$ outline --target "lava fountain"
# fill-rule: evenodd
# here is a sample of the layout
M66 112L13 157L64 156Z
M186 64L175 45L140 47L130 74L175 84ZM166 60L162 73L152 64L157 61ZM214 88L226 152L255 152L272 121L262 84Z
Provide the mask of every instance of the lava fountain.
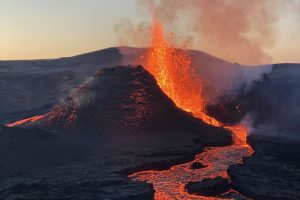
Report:
M152 37L151 46L141 57L141 62L146 68L156 79L158 84L166 95L170 97L179 108L191 113L196 117L213 126L219 127L223 127L229 130L233 133L233 145L222 147L207 148L201 153L195 156L195 160L191 162L178 165L172 167L168 170L159 171L151 170L138 172L128 176L137 181L146 181L153 184L156 200L167 199L219 199L210 197L190 195L185 190L185 184L190 181L200 181L206 178L213 178L219 176L228 178L227 170L229 166L242 162L242 157L250 156L253 152L252 148L246 143L247 130L245 126L241 125L237 125L231 126L223 124L214 118L207 115L205 111L206 100L201 89L201 81L192 65L192 60L190 56L182 50L176 48L172 42L172 38L165 39L163 28L159 21L154 17L152 23ZM233 190L231 190L222 197L222 199L227 198L242 197L242 195ZM194 170L190 168L191 163L197 161L207 166L206 168Z
M247 131L245 127L241 125L235 126L226 126L214 118L207 115L205 109L206 101L202 92L201 85L201 81L192 65L192 58L182 50L176 49L174 44L172 42L172 38L168 39L165 38L163 28L159 21L153 16L152 27L152 37L151 46L142 56L142 63L155 78L158 84L166 95L170 97L177 106L182 109L193 114L196 117L208 124L219 127L224 127L234 132L235 142L246 144L246 136Z
M179 108L191 113L205 122L215 126L222 126L219 122L213 118L205 114L204 109L205 105L205 101L202 94L201 85L201 81L197 75L194 68L192 66L192 62L191 57L186 54L183 50L176 49L172 43L170 38L169 40L165 39L162 25L159 22L156 18L153 18L152 31L152 37L151 48L141 57L146 58L142 63L147 69L156 79L159 85L166 95L167 94Z

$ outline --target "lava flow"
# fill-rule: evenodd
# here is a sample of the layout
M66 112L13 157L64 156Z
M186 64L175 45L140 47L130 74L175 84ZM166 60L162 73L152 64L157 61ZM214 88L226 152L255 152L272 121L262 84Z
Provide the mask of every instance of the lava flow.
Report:
M39 120L43 118L45 115L37 115L39 116L35 116L28 118L24 119L8 124L5 126L12 127L26 123L30 122L34 122Z
M205 108L206 102L201 90L201 81L198 77L195 70L192 65L192 59L182 50L176 49L170 40L165 39L162 26L156 18L153 18L152 31L152 45L145 53L142 57L142 63L152 75L156 78L157 82L166 95L170 97L178 107L188 112L191 112L194 116L211 125L219 127L223 127L229 130L233 133L233 145L229 146L221 147L206 148L202 153L196 155L195 160L191 162L171 167L169 170L158 171L152 170L138 172L128 176L137 181L146 181L153 184L155 192L155 199L159 200L164 199L219 199L210 197L193 195L188 194L185 189L185 185L190 181L200 181L206 178L213 178L219 176L230 179L226 173L229 166L242 162L242 157L250 156L253 152L252 148L246 143L247 130L245 126L241 125L229 126L225 125L214 118L209 116L205 112ZM243 196L233 190L231 190L222 196L222 199L227 198L233 198ZM199 162L208 167L200 169L191 169L190 166L195 161Z

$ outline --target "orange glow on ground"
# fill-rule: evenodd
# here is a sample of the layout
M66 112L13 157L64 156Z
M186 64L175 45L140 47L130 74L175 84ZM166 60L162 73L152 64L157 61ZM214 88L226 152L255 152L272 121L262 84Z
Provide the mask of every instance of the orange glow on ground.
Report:
M28 118L17 121L13 123L8 124L5 126L12 127L26 123L30 122L34 122L43 118L45 115L37 115L39 116L35 116Z
M158 171L154 170L150 170L138 172L133 174L129 176L132 180L139 181L145 181L152 184L155 191L155 200L175 200L180 199L195 200L228 199L236 199L234 198L224 198L210 197L198 195L192 195L187 193L185 189L185 185L189 182L193 182L200 181L207 178L214 178L218 176L221 176L225 178L228 178L227 170L230 165L234 165L242 162L242 157L249 156L250 154L250 147L248 148L245 146L235 145L230 146L218 147L213 147L207 148L201 153L195 156L194 160L190 162L174 166L167 170ZM191 169L192 162L199 162L206 166L208 166L200 169ZM228 191L235 196L244 197L233 190ZM238 199L246 199L244 198L235 198Z
M244 125L240 124L241 125L227 126L223 127L229 130L234 133L233 136L233 141L235 145L241 145L250 146L247 143L247 129Z

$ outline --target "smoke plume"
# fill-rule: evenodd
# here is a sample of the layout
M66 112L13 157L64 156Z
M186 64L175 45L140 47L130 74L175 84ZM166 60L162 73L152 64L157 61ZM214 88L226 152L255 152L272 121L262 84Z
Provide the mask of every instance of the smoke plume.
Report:
M155 15L165 25L169 32L173 32L180 36L177 41L180 47L184 47L200 49L208 53L232 62L237 62L248 65L259 64L264 64L272 62L272 57L266 52L276 43L277 35L275 28L276 23L280 17L280 13L285 12L284 8L296 14L300 7L298 0L289 0L285 1L273 0L197 0L138 0L137 5L138 11L144 16L150 16ZM147 38L149 46L150 38L149 33L150 25L146 22L142 22L135 27L128 18L116 26L116 31L119 36L122 45L141 46L147 45Z

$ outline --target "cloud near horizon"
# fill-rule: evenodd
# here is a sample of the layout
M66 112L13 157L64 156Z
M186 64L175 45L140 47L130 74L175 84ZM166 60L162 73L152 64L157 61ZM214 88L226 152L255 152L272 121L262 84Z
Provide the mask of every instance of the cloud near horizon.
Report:
M176 43L181 47L199 49L216 56L232 62L236 62L249 65L270 63L275 60L272 55L274 55L273 49L278 47L282 30L277 25L281 23L282 14L287 12L297 17L292 18L297 25L297 18L300 19L300 1L296 0L289 0L285 1L277 0L246 0L242 1L236 0L172 0L172 4L169 0L138 0L136 5L141 15L150 18L154 15L163 23L167 31L174 32L177 37ZM126 21L122 21L114 27L121 45L138 46L145 46L149 45L151 24L148 21L142 21L135 26L129 19ZM299 31L298 27L295 31Z

